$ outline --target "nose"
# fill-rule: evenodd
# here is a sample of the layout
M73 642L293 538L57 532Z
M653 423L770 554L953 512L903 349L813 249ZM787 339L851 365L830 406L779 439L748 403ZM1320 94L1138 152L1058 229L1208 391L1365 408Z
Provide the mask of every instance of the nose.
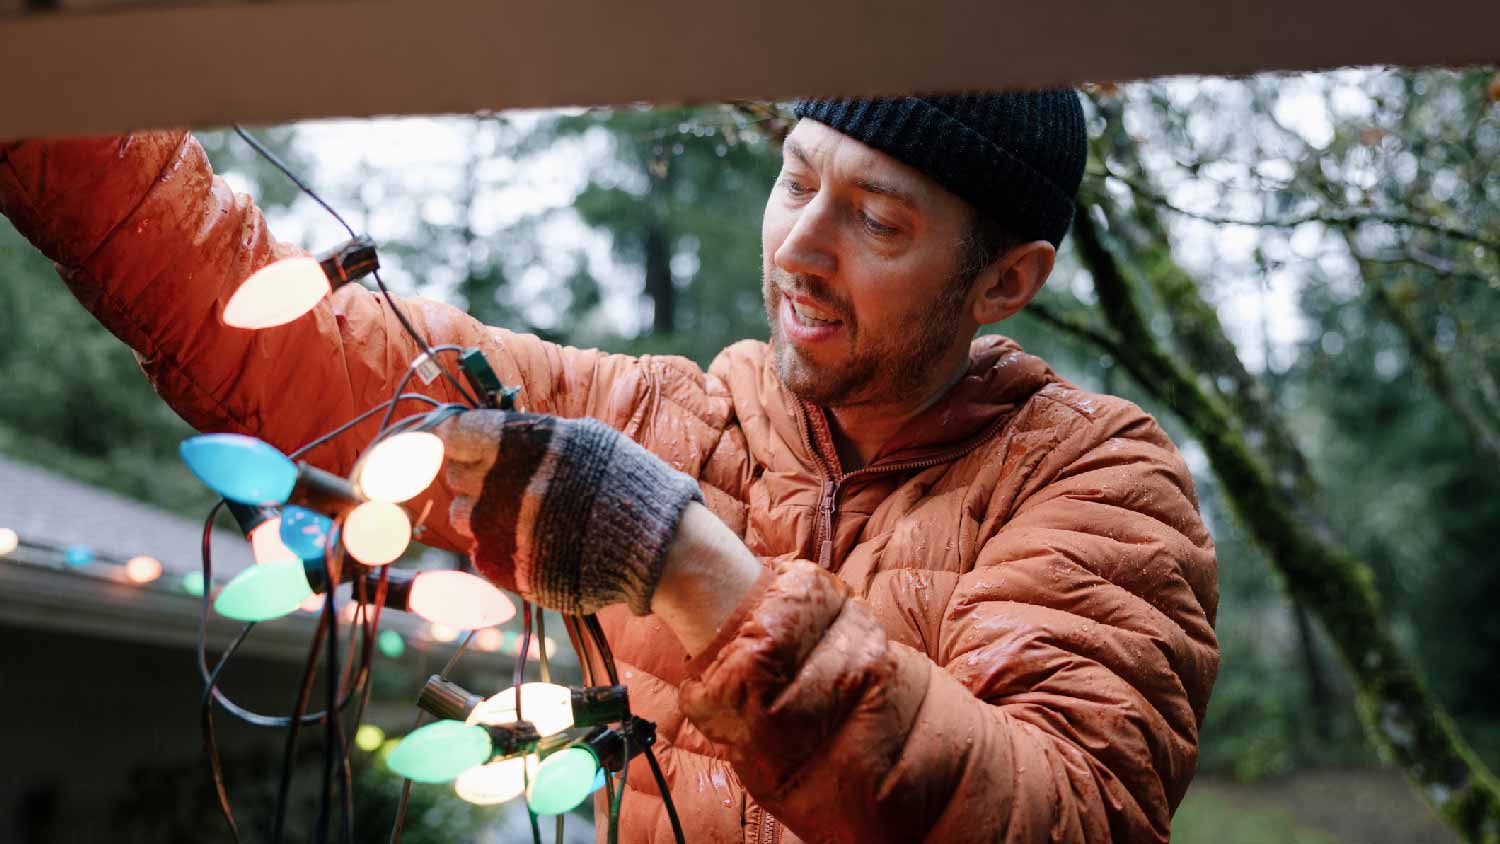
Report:
M835 274L838 266L834 209L824 194L819 194L801 208L785 238L773 254L773 261L778 268L790 274L802 274L828 278Z

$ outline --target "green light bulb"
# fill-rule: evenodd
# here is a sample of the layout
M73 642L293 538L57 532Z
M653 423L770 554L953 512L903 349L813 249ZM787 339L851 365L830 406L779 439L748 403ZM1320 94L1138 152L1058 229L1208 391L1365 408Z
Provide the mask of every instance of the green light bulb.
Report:
M405 643L400 634L393 630L386 630L378 634L376 642L378 648L383 655L392 659L396 659L402 656L405 650Z
M214 608L221 615L240 621L262 621L283 616L296 610L301 602L314 594L308 583L302 562L298 560L250 566L228 583L214 602Z
M484 727L445 719L423 727L411 733L388 755L387 762L389 768L405 778L424 783L439 783L452 780L468 769L487 762L492 752L491 740Z
M600 765L593 751L584 745L573 745L544 759L532 779L527 791L527 801L533 811L540 815L554 815L569 811L583 801L591 791Z
M205 585L202 572L198 571L193 571L184 575L181 581L181 587L188 594L196 597L202 596L205 590Z

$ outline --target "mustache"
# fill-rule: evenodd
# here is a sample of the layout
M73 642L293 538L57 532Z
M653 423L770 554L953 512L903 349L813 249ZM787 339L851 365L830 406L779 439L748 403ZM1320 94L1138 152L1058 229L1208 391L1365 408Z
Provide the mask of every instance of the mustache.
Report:
M835 314L841 319L847 319L850 309L848 303L834 293L825 281L815 276L800 274L792 274L781 271L773 272L772 283L780 297L790 293L802 298L810 300L818 306Z

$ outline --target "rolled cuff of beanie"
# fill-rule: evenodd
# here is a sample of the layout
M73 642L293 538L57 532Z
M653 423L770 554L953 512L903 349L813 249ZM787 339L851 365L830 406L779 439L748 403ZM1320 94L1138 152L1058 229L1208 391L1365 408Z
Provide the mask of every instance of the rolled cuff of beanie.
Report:
M684 510L693 501L703 501L697 481L675 470L642 447L602 423L587 418L574 424L565 447L569 469L552 479L539 518L541 531L557 539L549 549L538 548L538 568L531 573L530 590L538 603L566 613L587 614L623 600L635 615L649 615L653 595Z

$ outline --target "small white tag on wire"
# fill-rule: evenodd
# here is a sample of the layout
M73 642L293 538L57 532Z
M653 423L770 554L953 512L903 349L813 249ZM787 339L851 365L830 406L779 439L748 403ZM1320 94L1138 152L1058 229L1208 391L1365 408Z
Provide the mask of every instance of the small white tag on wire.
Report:
M438 364L428 353L424 353L411 365L424 385L430 384L442 373Z

